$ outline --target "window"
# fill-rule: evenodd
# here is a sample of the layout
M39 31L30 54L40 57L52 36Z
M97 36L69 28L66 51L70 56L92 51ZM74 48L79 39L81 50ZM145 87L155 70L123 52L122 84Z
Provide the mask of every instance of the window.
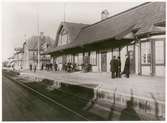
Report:
M78 55L78 63L79 65L83 64L83 55L84 54L80 53Z
M73 62L73 58L72 55L67 55L67 62L71 62L72 63Z
M63 63L62 62L62 57L60 55L58 58L57 56L56 62L59 64Z
M155 41L155 63L158 64L164 64L164 41Z
M115 48L114 50L113 48L113 56L114 56L118 57L119 55L119 48Z
M77 53L74 57L75 57L74 60L75 58L75 63L78 64L79 62L79 57Z
M58 45L58 46L62 45L61 40L61 34L59 34Z
M90 64L92 65L96 65L97 58L96 57L96 51L92 51L94 52L90 52Z
M151 42L142 42L141 45L141 56L142 64L151 64Z
M62 42L61 40L62 44L63 45L67 44L68 37L67 34L63 34L65 35L62 35Z
M49 46L50 45L46 42L42 45L42 49L45 51L47 51L47 50Z

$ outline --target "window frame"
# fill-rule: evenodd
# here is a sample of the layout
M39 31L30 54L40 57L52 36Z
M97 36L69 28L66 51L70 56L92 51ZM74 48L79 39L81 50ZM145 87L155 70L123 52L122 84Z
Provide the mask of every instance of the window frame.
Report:
M152 62L151 59L152 61L152 53L151 44L151 40L143 40L141 43L141 65L144 66L151 66ZM144 44L145 43L149 43L150 49L150 63L147 62L146 63L143 63L143 59L142 56L143 58L142 53L142 44ZM147 58L146 58L146 61L149 59ZM148 52L147 55L149 55Z
M165 54L166 56L165 49L166 51L165 46L165 38L155 38L157 39L153 39L155 43L154 44L159 41L159 42L163 42L163 49L164 47L163 52L163 56L164 54L163 59L163 63L156 63L156 52L155 54L154 58L155 56L155 65L158 66L164 65L165 67ZM156 44L155 46L155 51L156 49Z
M94 66L98 65L97 64L97 51L91 51L90 54L90 64ZM91 54L96 53L93 55ZM95 55L95 60L94 58Z

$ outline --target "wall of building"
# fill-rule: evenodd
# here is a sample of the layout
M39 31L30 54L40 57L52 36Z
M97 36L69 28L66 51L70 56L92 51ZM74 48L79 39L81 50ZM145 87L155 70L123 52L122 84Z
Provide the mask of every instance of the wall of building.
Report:
M164 48L164 52L162 52L162 44L154 45L156 47L152 47L152 44L148 45L149 44L142 42L144 41L150 39L148 40L153 40L154 42L158 40L163 40L165 43L165 35L161 35L159 36L153 36L148 38L144 38L140 40L142 43L139 42L132 45L122 47L122 48L104 50L96 51L91 51L90 54L90 60L92 60L92 57L95 58L93 54L93 57L91 53L96 52L96 63L95 65L93 61L92 70L92 72L102 72L102 53L106 52L106 65L107 67L106 72L110 72L110 62L113 56L116 56L116 59L120 54L121 62L121 73L124 69L126 59L125 55L130 52L133 54L134 69L133 73L139 75L139 74L144 75L152 75L153 69L154 66L154 75L157 76L165 76L165 46ZM149 53L153 54L153 53L157 55L156 52L161 52L158 56L153 59L154 60L161 59L159 58L164 57L164 61L163 64L156 64L153 66L152 67L150 62L149 55L150 55ZM83 63L83 57L84 53L77 53L75 57L75 63L76 63L80 66L78 67L81 71L81 63ZM58 64L60 71L62 67L62 56L55 58L57 59L56 61ZM145 63L143 63L144 58L145 56L148 58L145 58ZM157 51L157 49L159 45L159 49ZM146 55L144 55L145 53L146 51ZM159 56L160 54L161 56L161 57ZM92 61L89 62L92 63ZM149 47L151 48L148 48Z
M152 36L145 38L141 39L141 62L142 66L141 67L141 71L142 75L150 75L161 76L165 76L165 35L158 35L156 36ZM151 57L150 64L151 65L147 65L143 64L143 58L144 60L143 53L148 54L148 52L149 52ZM144 42L146 45L146 43L149 44L147 47L143 47ZM149 51L146 50L149 49L151 50ZM146 61L148 59L147 57Z

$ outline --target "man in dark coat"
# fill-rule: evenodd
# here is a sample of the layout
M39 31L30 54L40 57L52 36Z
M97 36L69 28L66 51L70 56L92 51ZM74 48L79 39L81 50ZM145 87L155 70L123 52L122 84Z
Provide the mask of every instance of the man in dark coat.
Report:
M36 71L37 67L37 63L34 63L34 74Z
M58 68L56 61L54 64L54 70L57 71L57 66Z
M126 55L125 67L124 68L123 74L125 74L127 78L129 78L130 70L130 60L128 55Z
M120 56L118 56L117 61L117 67L116 76L120 78L121 78L121 61Z
M43 70L44 64L42 62L41 70Z
M32 64L30 64L30 71L32 71Z
M115 72L114 74L117 79L118 76L118 58L117 60L115 56L114 62Z
M112 59L110 62L110 68L111 74L111 78L115 78L116 67L115 64L116 66L115 62L116 64L115 57L114 55Z
M50 71L53 71L53 65L50 61L50 66L49 64L50 68Z

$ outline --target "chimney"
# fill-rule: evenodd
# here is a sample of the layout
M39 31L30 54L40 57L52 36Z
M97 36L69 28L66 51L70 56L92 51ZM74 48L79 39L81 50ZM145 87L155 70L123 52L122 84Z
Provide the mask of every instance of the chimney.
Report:
M109 13L107 9L106 9L102 11L101 14L101 20L103 20L109 17Z
M40 32L40 38L43 39L44 37L44 32Z

